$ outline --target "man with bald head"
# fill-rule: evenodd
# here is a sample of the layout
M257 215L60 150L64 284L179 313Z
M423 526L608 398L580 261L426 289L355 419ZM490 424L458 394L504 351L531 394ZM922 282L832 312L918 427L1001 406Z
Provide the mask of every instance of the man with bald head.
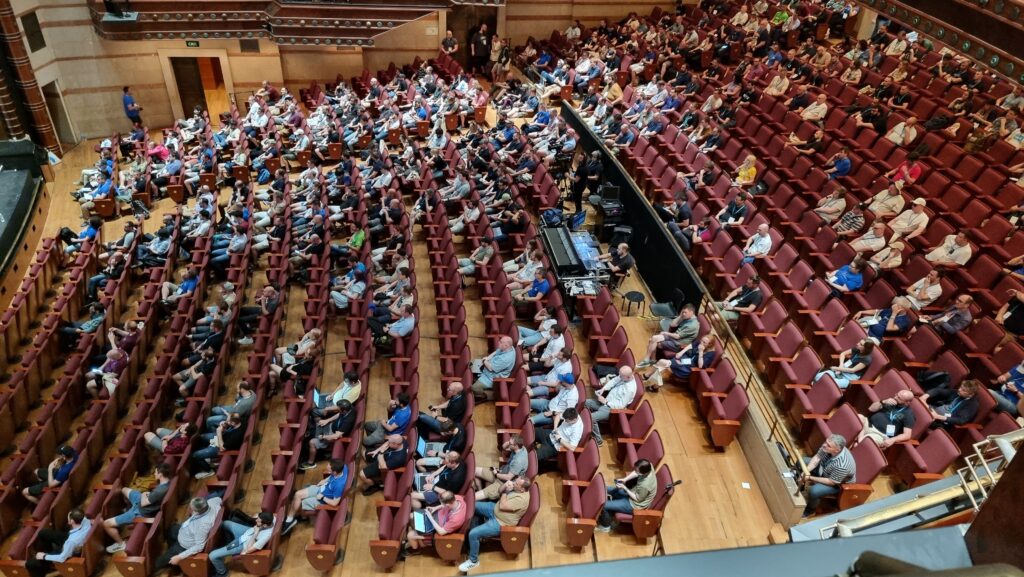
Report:
M463 384L455 380L446 386L445 402L435 405L428 405L429 413L420 412L416 424L420 437L427 437L431 433L440 433L442 424L448 422L455 424L461 424L467 410Z
M611 411L625 409L631 404L636 393L637 386L633 368L627 365L623 365L616 376L607 377L601 381L602 385L600 389L595 392L595 397L586 401L585 406L590 411L592 423L592 436L600 446L603 442L599 425L610 418Z
M499 341L497 349L484 358L474 360L471 365L471 369L477 379L472 386L472 390L477 401L482 402L489 400L493 395L494 379L508 377L515 368L516 360L516 353L512 338L504 335Z
M374 450L368 451L365 455L366 464L359 474L360 482L366 485L362 492L363 495L368 496L382 489L383 478L387 471L408 466L408 452L404 437L396 434L387 435L385 442Z
M909 390L904 388L891 397L874 402L869 407L869 416L858 415L863 427L857 438L857 443L865 438L869 438L877 444L880 448L885 449L897 443L910 440L915 422L915 418L911 405L915 395Z

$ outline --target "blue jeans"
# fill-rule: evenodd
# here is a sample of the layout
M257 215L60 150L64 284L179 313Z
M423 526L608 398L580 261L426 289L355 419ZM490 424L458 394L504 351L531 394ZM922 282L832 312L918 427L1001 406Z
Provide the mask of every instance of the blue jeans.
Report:
M87 295L92 298L96 298L98 289L100 286L104 286L108 278L105 274L98 274L89 278L87 284Z
M222 529L226 531L232 535L232 540L224 546L214 550L210 553L209 558L210 562L217 574L224 574L228 571L223 559L230 556L238 555L243 549L243 545L239 540L249 527L226 519L222 524Z
M520 341L521 341L524 346L531 347L540 342L543 336L541 332L527 327L517 326Z
M548 410L549 401L545 398L535 398L530 400L531 410L538 412L530 418L533 424L538 426L549 425L553 423L553 417L546 416L543 413Z
M756 260L755 257L749 256L744 256L741 262L741 266L747 264L753 263Z
M816 509L822 498L840 493L840 487L827 485L820 483L811 483L806 490L806 501L805 514L813 513ZM818 468L810 472L813 476L817 476L818 472ZM810 458L804 457L804 462L809 464Z
M499 522L494 515L496 504L495 502L477 502L475 506L475 515L485 518L485 522L475 527L468 532L469 550L469 560L473 562L478 562L479 558L480 542L482 539L499 537L501 526Z
M211 446L206 447L193 451L190 457L192 467L191 468L193 472L200 472L210 470L210 466L206 462L207 459L215 459L219 454L219 448ZM209 432L201 436L207 440L214 437Z
M417 427L420 432L426 431L436 433L440 433L441 426L440 421L431 415L426 413L420 412L417 421Z
M619 513L632 514L633 508L627 494L624 490L617 487L607 487L607 494L609 499L606 503L599 519L600 526L610 527L614 519L614 514Z
M218 406L211 409L211 416L206 421L206 428L211 433L215 432L220 423L226 421L229 413L227 407Z

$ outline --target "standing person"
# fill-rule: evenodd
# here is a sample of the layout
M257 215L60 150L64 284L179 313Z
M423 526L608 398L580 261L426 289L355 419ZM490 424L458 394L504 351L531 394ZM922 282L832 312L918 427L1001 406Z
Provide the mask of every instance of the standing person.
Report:
M453 31L447 28L445 38L441 42L441 47L443 52L454 58L459 49L459 44L458 40L454 38Z
M67 561L71 556L80 551L88 536L92 526L91 522L81 509L75 508L67 514L68 530L64 531L50 528L44 528L39 531L35 541L35 548L40 551L26 561L25 566L31 577L44 577L53 571L53 564ZM52 552L59 548L59 552Z
M486 67L489 60L491 44L491 39L488 33L488 28L486 24L481 24L478 30L472 37L470 43L470 60L469 58L470 71L474 73L478 72L486 75L487 72Z
M131 93L131 90L129 86L124 86L122 99L124 111L127 117L132 123L141 125L143 122L140 114L143 109L141 105L137 104Z

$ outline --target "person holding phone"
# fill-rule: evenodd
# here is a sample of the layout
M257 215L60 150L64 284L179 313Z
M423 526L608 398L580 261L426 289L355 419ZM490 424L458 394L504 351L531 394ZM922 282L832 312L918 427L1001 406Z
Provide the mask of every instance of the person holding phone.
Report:
M600 532L610 532L613 526L615 513L622 513L630 514L635 510L642 510L650 508L657 493L657 483L652 463L645 459L640 459L635 463L633 471L624 478L615 480L614 486L607 488L607 501L602 511L595 529Z

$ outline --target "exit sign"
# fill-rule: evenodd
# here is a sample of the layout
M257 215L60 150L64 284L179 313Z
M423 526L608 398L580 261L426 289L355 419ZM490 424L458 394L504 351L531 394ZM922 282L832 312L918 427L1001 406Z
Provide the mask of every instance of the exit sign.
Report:
M194 48L198 48L200 45L199 41L195 40L190 40L186 41L186 47Z

